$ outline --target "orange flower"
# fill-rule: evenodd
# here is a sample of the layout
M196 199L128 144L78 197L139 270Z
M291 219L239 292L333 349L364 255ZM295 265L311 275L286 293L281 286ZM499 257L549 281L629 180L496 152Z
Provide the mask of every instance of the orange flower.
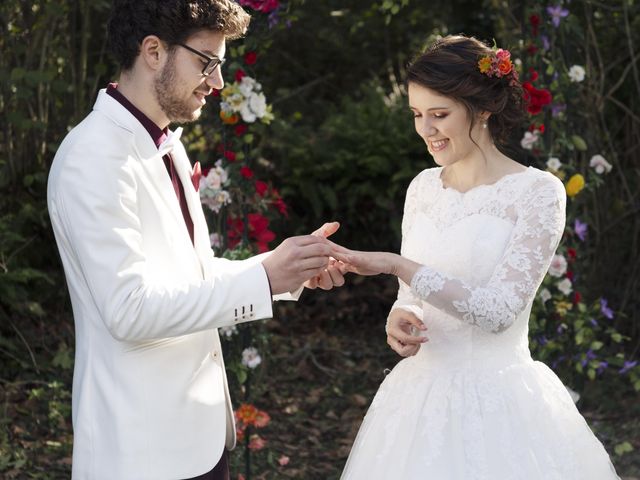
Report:
M512 70L512 63L510 59L503 59L499 61L498 66L498 70L501 76L504 76L509 74Z
M236 124L239 120L239 116L237 114L233 113L226 112L222 110L220 112L220 117L224 124L232 125Z
M255 423L258 413L258 409L254 406L250 404L243 404L235 411L236 420L246 425L252 425Z
M489 56L485 56L480 59L478 63L478 66L481 73L486 73L490 71L491 69L492 61L490 57Z

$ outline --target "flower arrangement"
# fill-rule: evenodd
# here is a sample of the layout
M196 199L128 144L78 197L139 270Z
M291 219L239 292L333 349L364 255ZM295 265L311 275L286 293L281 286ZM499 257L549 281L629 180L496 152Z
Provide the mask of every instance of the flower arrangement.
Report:
M246 75L242 75L239 80L225 86L221 92L220 116L224 123L231 125L236 124L240 118L247 123L254 123L257 119L266 124L273 120L272 107L268 105L260 83L251 77ZM254 61L255 57L250 57Z
M510 77L510 83L514 83L518 81L518 73L511 60L511 54L508 50L502 49L494 49L494 53L491 55L487 55L480 58L478 62L478 68L481 73L491 77L501 78L506 77Z
M528 73L522 84L530 118L521 141L531 160L558 177L565 185L568 200L567 209L567 225L563 239L544 280L533 308L530 326L531 349L535 357L548 363L572 388L581 392L588 383L607 375L615 375L616 379L628 379L636 390L640 390L640 370L637 361L627 357L624 350L625 339L614 326L618 316L606 298L599 292L588 291L584 262L587 258L589 246L589 215L585 193L595 191L615 166L615 162L609 162L599 150L596 139L586 141L575 129L580 123L579 114L581 102L585 101L590 79L584 66L565 60L567 45L557 46L558 32L564 30L569 11L560 5L550 5L546 8L528 10L529 36L521 45L522 70ZM479 69L495 74L497 57L480 60Z

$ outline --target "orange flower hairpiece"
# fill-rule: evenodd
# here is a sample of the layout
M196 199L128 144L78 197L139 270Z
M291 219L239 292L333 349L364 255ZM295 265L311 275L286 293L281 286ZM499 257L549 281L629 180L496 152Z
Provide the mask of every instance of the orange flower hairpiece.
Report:
M490 77L495 77L499 78L511 76L510 84L512 84L518 80L518 75L511 61L510 57L511 55L509 51L504 49L497 49L494 55L488 55L481 57L477 64L480 72Z

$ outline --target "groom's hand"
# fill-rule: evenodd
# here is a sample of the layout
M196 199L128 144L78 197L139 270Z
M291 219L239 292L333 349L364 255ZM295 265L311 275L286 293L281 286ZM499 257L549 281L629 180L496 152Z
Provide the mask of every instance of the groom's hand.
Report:
M336 286L338 287L344 285L345 281L343 272L341 267L341 263L331 258L327 267L318 275L311 278L304 283L305 288L314 289L318 287L324 290L329 290ZM326 238L333 234L339 229L340 225L338 222L325 223L325 224L317 230L312 233L312 235L324 238Z
M329 266L329 257L331 253L332 245L326 238L319 236L308 235L287 238L268 256L262 262L271 286L272 294L279 294L296 290L307 280L321 274Z
M404 357L413 356L419 351L421 344L428 341L427 337L412 334L412 329L417 329L422 332L426 331L427 329L423 322L412 313L402 309L393 309L389 315L386 328L387 334L387 343L395 352Z

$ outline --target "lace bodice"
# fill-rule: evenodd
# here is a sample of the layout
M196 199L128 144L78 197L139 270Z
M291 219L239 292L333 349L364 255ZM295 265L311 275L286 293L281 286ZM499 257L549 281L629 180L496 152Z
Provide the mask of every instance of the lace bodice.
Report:
M524 312L528 315L533 298L547 271L564 229L566 196L563 184L552 174L531 167L522 172L508 175L493 184L480 186L464 193L444 187L440 178L441 168L426 169L414 179L407 192L402 229L403 234L402 255L424 265L414 276L410 286L401 281L398 298L393 308L407 308L427 319L424 310L428 309L431 317L444 317L450 324L456 320L491 333L498 333L508 329Z

